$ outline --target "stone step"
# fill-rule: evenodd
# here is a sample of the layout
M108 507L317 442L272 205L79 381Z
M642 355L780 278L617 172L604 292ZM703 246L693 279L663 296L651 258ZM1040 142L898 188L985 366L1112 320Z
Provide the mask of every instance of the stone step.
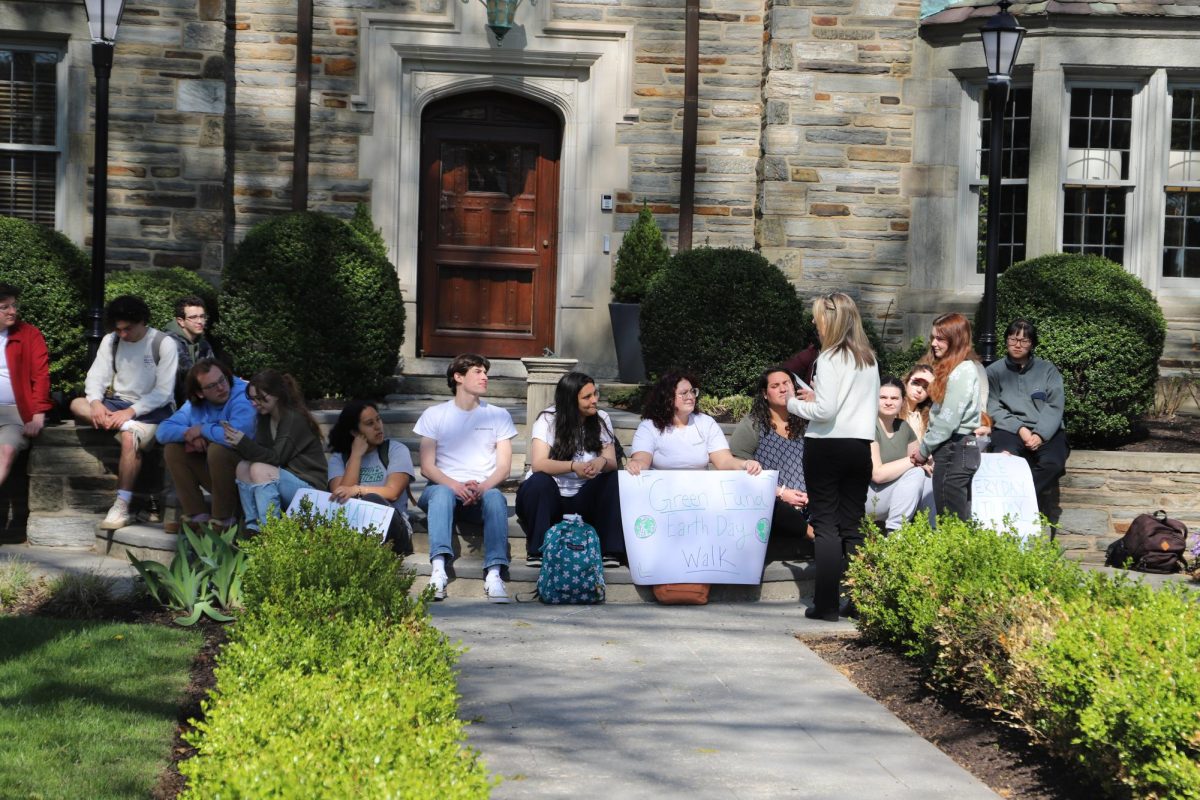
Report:
M428 396L436 402L444 401L450 396L444 373L436 375L405 374L398 379L395 393L399 395L407 395ZM487 392L490 397L524 399L527 394L527 386L525 378L512 378L489 374L488 388Z
M114 531L101 530L96 524L93 530L93 552L126 561L129 553L140 560L150 560L169 565L176 552L178 535L164 532L161 525L155 524L136 523Z
M766 564L761 585L737 585L713 584L710 593L710 602L798 601L813 594L816 567L810 562L777 561ZM451 568L451 580L448 586L448 599L465 598L475 599L483 596L483 562L479 556L467 555L456 560ZM636 586L627 567L605 569L606 601L612 603L655 602L650 586ZM510 600L532 598L539 571L514 560L508 569L507 584ZM418 575L412 590L417 593L425 588L431 568L424 555L419 554L405 558L405 565L414 569Z

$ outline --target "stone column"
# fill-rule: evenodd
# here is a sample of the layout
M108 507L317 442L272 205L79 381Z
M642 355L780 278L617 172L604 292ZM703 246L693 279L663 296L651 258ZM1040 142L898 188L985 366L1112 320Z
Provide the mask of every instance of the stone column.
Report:
M555 387L562 376L574 369L579 360L571 358L547 357L525 357L521 359L527 371L527 425L531 427L537 414L553 403Z

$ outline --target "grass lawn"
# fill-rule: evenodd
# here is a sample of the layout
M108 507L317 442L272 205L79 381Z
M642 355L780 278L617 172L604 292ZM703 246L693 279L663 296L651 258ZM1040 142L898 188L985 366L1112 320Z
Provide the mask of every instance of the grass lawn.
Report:
M147 798L169 759L174 733L192 663L203 644L201 632L156 625L64 620L28 616L0 617L0 798Z

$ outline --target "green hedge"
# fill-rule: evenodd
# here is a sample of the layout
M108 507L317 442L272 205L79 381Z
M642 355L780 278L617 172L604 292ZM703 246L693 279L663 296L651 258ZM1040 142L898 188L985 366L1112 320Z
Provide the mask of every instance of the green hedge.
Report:
M1003 347L1005 327L1015 318L1025 317L1037 324L1040 341L1036 355L1055 364L1063 375L1066 394L1065 425L1074 445L1105 441L1129 433L1134 422L1152 409L1166 331L1165 319L1155 299L1139 280L1119 265L1098 256L1060 253L1039 257L1012 266L999 278L997 288L997 345Z
M82 388L87 365L87 346L85 338L85 318L88 306L88 285L91 258L61 234L48 228L18 219L0 216L0 281L10 283L22 290L20 301L22 318L39 328L45 337L51 358L50 365L52 388L68 392Z
M223 321L216 331L242 374L252 374L268 367L292 373L310 396L378 396L388 389L397 364L404 334L405 312L395 270L385 257L377 232L364 230L361 218L354 226L324 213L296 212L271 219L252 228L225 268L220 299Z
M195 273L182 267L174 267L146 270L134 270L110 273L106 282L106 302L118 296L130 294L142 298L150 308L151 315L150 325L164 331L175 319L175 303L179 298L190 295L198 295L204 299L210 316L210 325L217 323L217 291L210 283Z
M247 548L249 563L245 579L246 610L218 658L217 685L203 705L204 717L185 738L198 752L179 767L189 781L184 797L277 798L432 797L469 800L487 797L493 783L477 754L464 746L465 724L459 719L455 671L458 652L429 622L426 595L413 601L407 595L414 578L378 539L350 529L342 518L329 521L303 515L269 521Z
M729 248L699 248L673 256L664 272L655 278L641 306L641 340L645 365L653 376L678 368L695 374L704 393L723 397L748 391L764 368L785 359L803 347L813 325L803 303L784 274L756 252Z
M931 682L1000 715L1044 744L1107 797L1200 798L1200 624L1195 595L1180 587L1158 591L1101 573L1083 571L1044 539L1023 544L1017 537L944 517L934 531L923 516L886 539L872 536L849 567L848 584L860 614L859 626L868 637L895 645L926 667Z

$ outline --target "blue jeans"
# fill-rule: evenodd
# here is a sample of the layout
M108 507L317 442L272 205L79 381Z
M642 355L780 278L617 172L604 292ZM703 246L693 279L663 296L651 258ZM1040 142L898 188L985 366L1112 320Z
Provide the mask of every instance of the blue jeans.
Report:
M417 505L426 512L431 559L440 555L453 559L452 537L455 518L483 524L484 536L484 568L509 565L507 503L501 491L494 488L486 491L479 502L466 507L450 487L438 484L429 484L422 493Z
M304 488L314 488L285 469L279 468L279 480L266 483L249 484L240 480L236 481L247 528L258 530L266 520L269 510L274 507L276 516L281 516L297 492Z

